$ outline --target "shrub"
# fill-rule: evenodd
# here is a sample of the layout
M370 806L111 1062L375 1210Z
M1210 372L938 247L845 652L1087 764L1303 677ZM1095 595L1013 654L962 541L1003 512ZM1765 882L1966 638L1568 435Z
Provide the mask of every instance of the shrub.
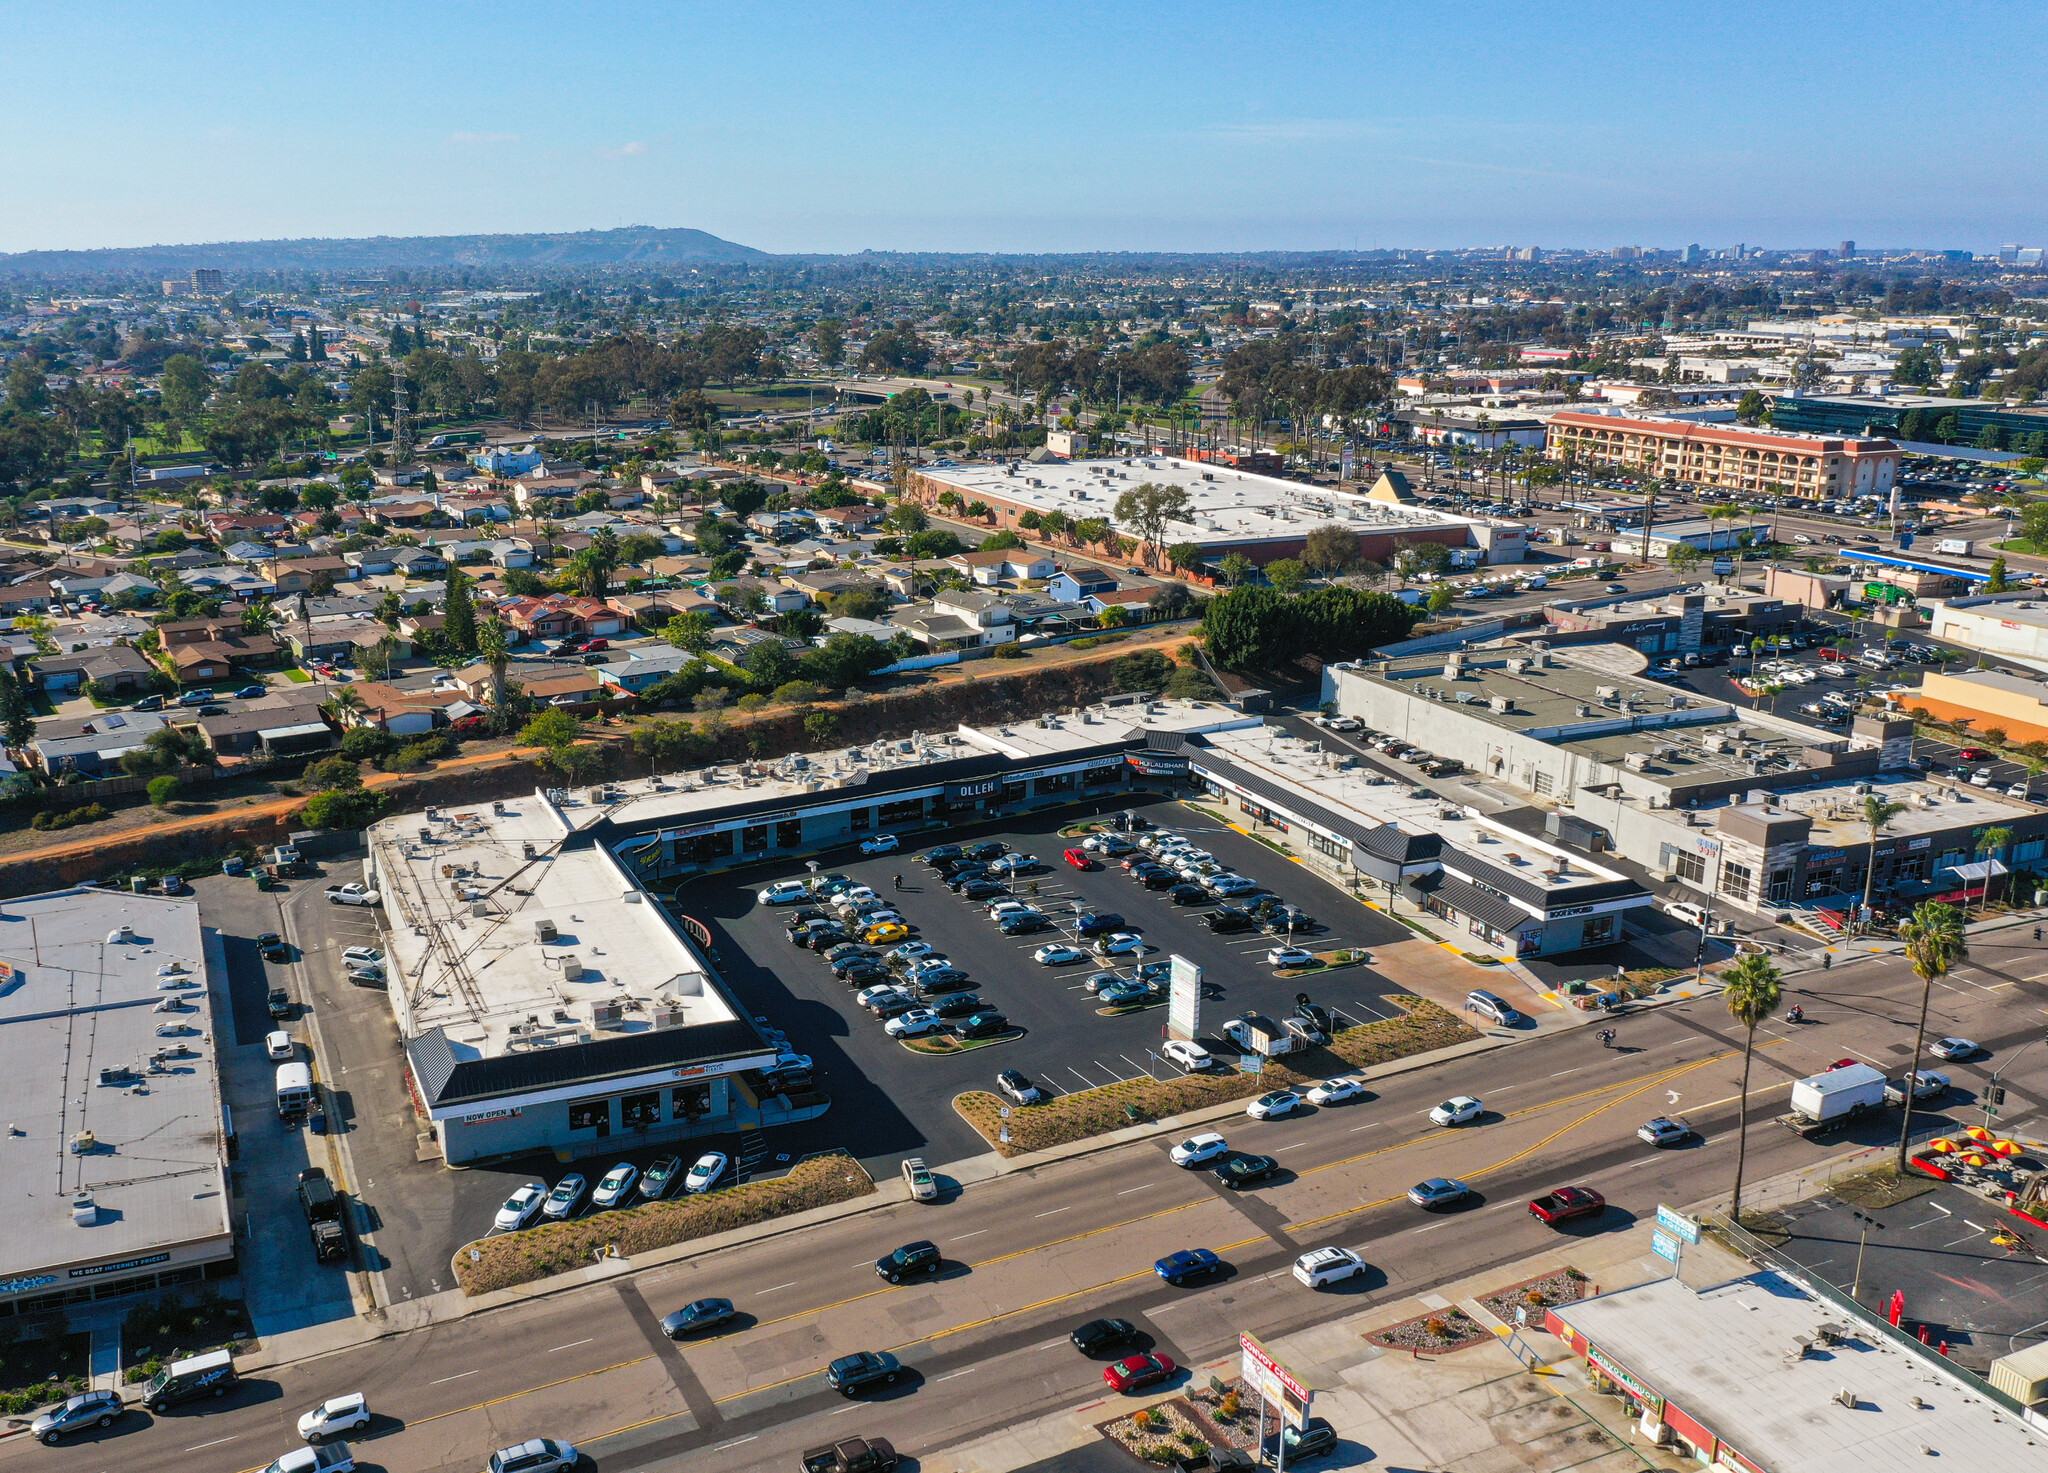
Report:
M361 780L357 762L344 756L333 756L309 765L303 775L303 783L315 791L359 786Z
M994 647L989 657L997 659L1015 660L1028 658L1032 651L1019 643L1012 641Z
M822 745L829 742L836 736L838 728L838 716L831 711L817 710L806 716L803 723L806 734L814 741Z
M1433 1336L1439 1339L1447 1338L1449 1331L1449 1327L1446 1321L1440 1317L1431 1317L1425 1321L1424 1328Z
M772 694L772 701L794 704L811 704L820 699L824 693L817 684L808 680L799 679L789 681L775 688Z
M41 831L58 830L86 823L101 821L109 817L109 811L102 804L94 803L83 807L58 813L39 812L32 816L30 823L31 828Z
M751 692L741 697L735 704L736 709L743 713L752 713L760 710L770 704L770 697L757 692Z
M1112 661L1109 670L1117 690L1121 692L1157 691L1173 669L1173 663L1165 655L1153 650L1138 650Z
M381 729L370 727L354 727L344 734L339 746L340 755L353 761L373 761L390 753L396 745L395 739Z
M376 819L384 804L380 794L357 787L346 787L320 793L310 800L302 811L302 820L315 829L361 829Z
M386 772L398 773L417 772L426 768L432 763L424 743L410 743L385 757L377 765Z
M182 789L179 779L170 775L162 775L150 780L147 786L147 792L150 803L157 808L166 808L178 798Z

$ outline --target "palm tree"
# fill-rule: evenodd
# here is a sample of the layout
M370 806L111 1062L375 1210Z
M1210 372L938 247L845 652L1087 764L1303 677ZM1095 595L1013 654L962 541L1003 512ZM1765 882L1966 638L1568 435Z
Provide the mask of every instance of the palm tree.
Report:
M1948 973L1957 962L1967 959L1966 916L1953 906L1937 901L1922 901L1898 929L1914 971L1923 980L1923 993L1910 1069L1904 1091L1903 1119L1896 1161L1897 1169L1903 1173L1912 1125L1914 1087L1917 1083L1932 983Z
M1869 910L1875 872L1875 845L1880 834L1893 818L1904 812L1908 806L1903 802L1888 800L1873 792L1866 796L1862 816L1869 833L1866 867L1866 878L1858 920L1860 925L1862 915Z
M2002 827L1992 827L1983 831L1976 842L1975 853L1980 862L1995 859L1996 855L2012 843L2014 836L2010 829ZM1987 873L1984 879L1984 888L1980 900L1979 915L1984 906L1988 906L1991 876Z
M509 655L504 624L494 615L482 621L478 633L479 654L490 667L491 681L491 703L494 716L504 710L506 677Z
M1724 1001L1732 1017L1745 1028L1742 1081L1738 1107L1739 1119L1738 1154L1729 1221L1740 1227L1740 1201L1745 1166L1749 1087L1755 1028L1775 1011L1781 999L1780 972L1765 953L1747 953L1723 972Z
M351 720L368 709L363 697L351 686L340 686L321 708L344 726L351 724Z

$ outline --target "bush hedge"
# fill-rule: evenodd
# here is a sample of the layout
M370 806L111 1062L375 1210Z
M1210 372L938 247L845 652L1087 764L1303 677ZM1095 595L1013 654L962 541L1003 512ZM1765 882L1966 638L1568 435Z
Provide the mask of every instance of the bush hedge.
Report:
M1445 1009L1426 999L1393 995L1386 1000L1404 1009L1404 1015L1342 1031L1326 1046L1311 1047L1269 1062L1258 1075L1242 1073L1187 1075L1165 1080L1136 1079L1061 1096L1044 1104L1013 1110L1007 1123L1000 1117L1004 1101L987 1092L973 1091L955 1097L955 1109L1006 1157L1066 1144L1131 1125L1125 1106L1134 1106L1144 1120L1156 1120L1289 1087L1306 1086L1336 1074L1445 1047L1482 1036ZM1005 1144L999 1140L1002 1125L1007 1124L1012 1138Z
M873 1181L852 1156L836 1151L798 1163L788 1174L689 1197L655 1202L628 1209L477 1240L457 1251L452 1267L465 1293L473 1296L530 1282L591 1264L595 1255L614 1243L626 1257L874 1193Z
M110 812L103 804L93 803L79 808L61 812L39 811L30 818L30 828L39 831L59 830L87 823L102 821L110 816Z

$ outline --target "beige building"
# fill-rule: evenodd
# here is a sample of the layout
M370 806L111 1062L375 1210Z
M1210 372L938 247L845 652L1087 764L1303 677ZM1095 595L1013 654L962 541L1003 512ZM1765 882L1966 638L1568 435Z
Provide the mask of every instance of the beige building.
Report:
M1945 720L1967 720L1978 735L2001 730L2012 744L2048 740L2048 682L1995 670L1970 670L1952 674L1929 670L1919 691L1901 698L1909 708L1920 707Z
M1789 495L1836 498L1888 494L1898 472L1902 452L1890 440L1806 437L1750 428L1569 411L1551 417L1545 455L1554 460L1571 460L1582 466L1609 465L1631 473L1721 489L1728 493L1767 493L1774 487Z

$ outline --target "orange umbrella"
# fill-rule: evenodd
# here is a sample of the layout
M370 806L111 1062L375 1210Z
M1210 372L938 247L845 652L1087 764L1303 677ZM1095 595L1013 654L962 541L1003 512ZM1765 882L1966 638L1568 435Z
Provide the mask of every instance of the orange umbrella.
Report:
M1952 1153L1958 1149L1957 1143L1946 1138L1937 1138L1929 1141L1929 1148L1936 1153L1941 1154Z

